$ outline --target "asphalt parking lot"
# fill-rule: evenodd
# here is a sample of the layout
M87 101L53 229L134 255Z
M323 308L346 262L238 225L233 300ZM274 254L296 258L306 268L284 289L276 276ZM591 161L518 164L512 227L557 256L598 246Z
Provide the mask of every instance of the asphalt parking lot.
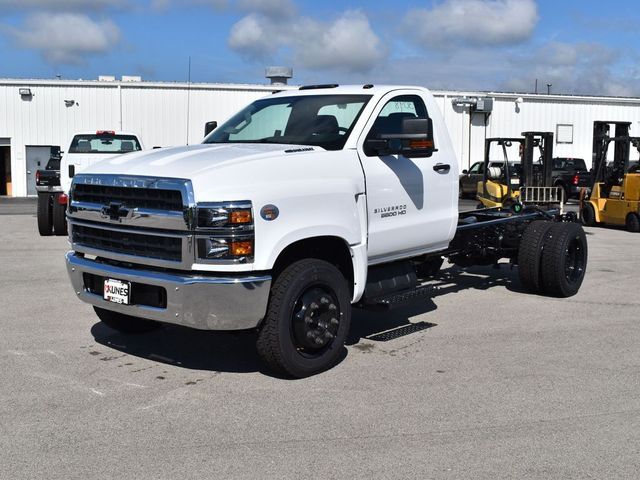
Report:
M446 265L439 280L440 290L434 298L415 307L386 313L356 312L345 358L334 369L312 378L294 381L277 378L262 369L254 352L252 334L220 334L169 327L145 336L127 337L99 324L91 308L76 299L68 281L62 257L68 246L65 237L38 237L35 217L29 207L0 216L0 250L2 305L0 318L0 479L134 478L140 479L241 478L538 479L637 478L640 470L640 236L620 230L588 229L589 265L584 285L576 297L560 300L520 293L516 271L508 267L462 270Z

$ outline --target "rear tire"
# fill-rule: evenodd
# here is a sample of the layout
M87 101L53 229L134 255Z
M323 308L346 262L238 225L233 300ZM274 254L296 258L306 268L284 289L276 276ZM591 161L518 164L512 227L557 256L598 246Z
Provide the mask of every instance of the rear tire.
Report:
M344 345L350 324L351 310L349 290L346 280L340 271L328 262L316 259L305 259L293 263L282 272L273 283L267 312L258 336L256 345L258 353L267 366L278 373L295 378L307 377L325 370L336 364L344 350Z
M58 195L54 195L53 198L52 218L53 228L56 236L62 236L67 235L66 208L66 204L61 205L58 201Z
M97 307L94 307L94 311L102 322L109 327L119 332L129 334L140 334L149 332L157 329L160 327L160 323L153 321L108 310Z
M595 226L596 222L595 211L593 205L588 201L582 208L580 214L582 222L585 226Z
M554 224L551 222L539 220L531 223L526 229L521 240L518 255L518 270L520 281L524 289L531 293L542 293L542 285L541 262L545 240Z
M51 199L52 195L48 193L38 193L37 216L38 231L41 236L51 236L53 228L52 221L52 214Z
M544 292L550 296L564 298L576 295L583 281L587 265L588 251L586 235L582 227L576 223L555 223L545 240L542 255L542 277Z
M637 213L629 213L626 218L626 227L627 231L631 232L636 233L640 232L640 219Z

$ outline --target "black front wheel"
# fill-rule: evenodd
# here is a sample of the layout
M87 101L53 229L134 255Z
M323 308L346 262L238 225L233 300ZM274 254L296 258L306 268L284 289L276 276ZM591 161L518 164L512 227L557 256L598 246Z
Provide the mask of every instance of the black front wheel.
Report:
M342 273L334 266L327 262L316 259L304 259L294 263L281 272L273 284L266 316L259 332L256 345L258 353L264 362L272 369L281 374L296 378L306 377L328 369L337 363L344 349L344 345L350 324L351 309L348 285Z

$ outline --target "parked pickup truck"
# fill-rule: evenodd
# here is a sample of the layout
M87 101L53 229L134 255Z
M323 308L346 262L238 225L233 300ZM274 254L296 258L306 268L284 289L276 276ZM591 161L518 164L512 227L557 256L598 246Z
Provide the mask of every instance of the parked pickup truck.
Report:
M558 157L553 159L553 166L552 177L554 186L563 188L567 199L579 197L582 188L590 188L592 184L592 175L587 169L584 159L574 158L562 158Z
M68 221L71 250L66 255L68 273L78 298L93 305L99 319L120 332L141 333L158 327L163 322L205 330L256 330L258 355L274 370L292 377L305 377L331 367L341 358L350 324L352 306L368 309L390 308L430 296L433 290L429 283L446 257L457 266L492 265L504 258L519 266L519 275L525 290L560 297L574 296L582 283L587 261L587 242L581 226L570 217L525 206L516 210L486 209L458 214L458 162L437 104L429 91L420 87L328 86L303 87L256 100L206 136L202 144L134 153L101 161L74 176L69 195Z
M41 235L50 235L53 231L57 235L67 235L67 224L65 216L67 205L67 195L74 175L100 160L144 149L137 135L130 133L101 130L93 132L83 132L75 134L67 148L66 153L62 152L62 159L58 161L58 185L50 190L47 196L39 194L38 217L38 227ZM50 179L41 172L40 180Z
M55 198L62 192L60 184L60 164L61 158L59 148L52 147L51 155L44 169L40 169L36 171L36 189L38 197L37 212L37 222L40 235L47 236L53 234L53 207ZM66 235L66 222L63 221L64 231ZM64 210L62 213L64 219Z

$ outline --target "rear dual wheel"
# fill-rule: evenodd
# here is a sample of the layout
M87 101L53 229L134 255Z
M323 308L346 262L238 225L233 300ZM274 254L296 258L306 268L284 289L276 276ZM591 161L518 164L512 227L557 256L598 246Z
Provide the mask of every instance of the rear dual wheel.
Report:
M66 211L66 204L59 204L59 195L53 196L52 217L52 222L55 235L59 236L63 236L68 234L67 230Z
M50 236L53 230L52 215L52 195L48 193L38 193L37 214L37 222L39 234L42 236Z
M575 295L578 291L584 278L587 262L588 252L585 232L578 223L557 223L550 229L543 248L541 270L544 292L550 296L565 298Z
M518 259L520 280L524 288L532 293L537 293L557 297L570 297L577 293L583 281L586 269L588 253L585 232L578 223L555 223L543 221L531 222L524 233L521 241Z

